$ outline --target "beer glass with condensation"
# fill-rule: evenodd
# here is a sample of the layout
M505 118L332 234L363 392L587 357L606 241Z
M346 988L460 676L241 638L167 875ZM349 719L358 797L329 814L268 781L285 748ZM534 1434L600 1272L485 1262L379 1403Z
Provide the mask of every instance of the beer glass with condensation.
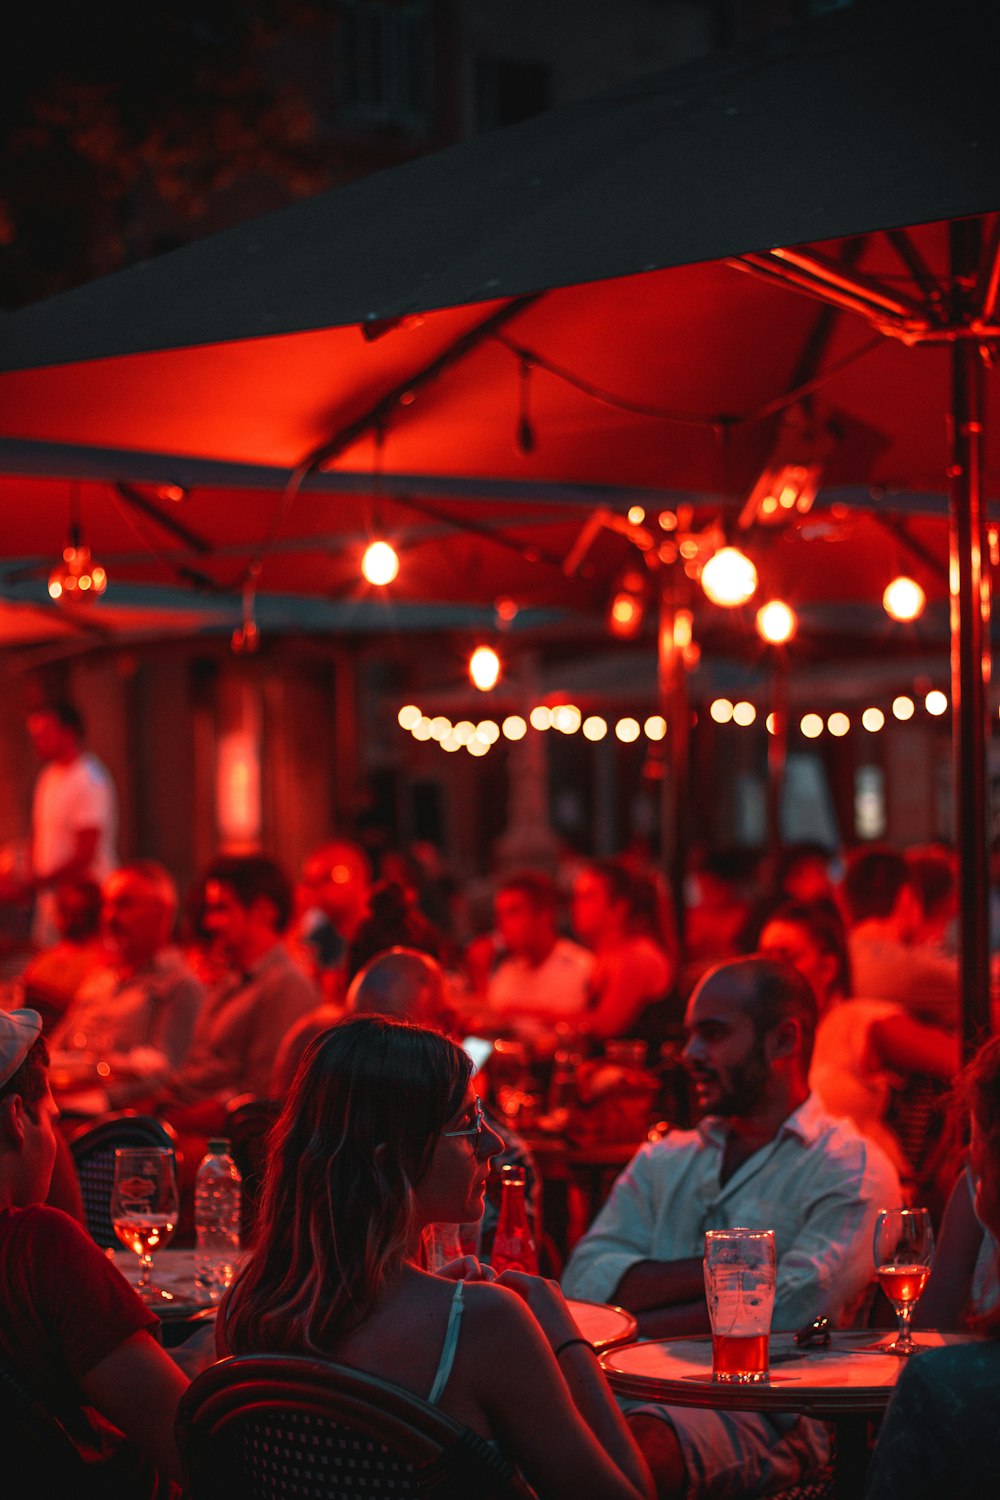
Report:
M737 1228L706 1231L704 1275L713 1346L713 1381L728 1383L759 1383L769 1379L769 1338L776 1283L776 1264L774 1231Z

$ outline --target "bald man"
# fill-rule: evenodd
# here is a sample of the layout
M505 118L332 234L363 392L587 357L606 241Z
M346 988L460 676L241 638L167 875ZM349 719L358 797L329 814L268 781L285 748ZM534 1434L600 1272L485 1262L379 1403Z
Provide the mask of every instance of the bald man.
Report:
M807 1086L818 1009L810 985L790 966L773 958L747 957L720 964L703 977L688 1002L685 1056L702 1118L694 1131L675 1131L638 1151L589 1231L574 1250L562 1280L568 1296L621 1305L636 1314L641 1335L652 1338L710 1332L702 1268L705 1230L741 1226L774 1229L778 1262L773 1331L795 1330L822 1312L836 1324L846 1323L873 1279L872 1240L877 1210L903 1201L898 1177L887 1157L851 1126L824 1113ZM652 1468L660 1497L749 1495L795 1483L827 1458L829 1443L822 1425L802 1419L635 1404L628 1418Z

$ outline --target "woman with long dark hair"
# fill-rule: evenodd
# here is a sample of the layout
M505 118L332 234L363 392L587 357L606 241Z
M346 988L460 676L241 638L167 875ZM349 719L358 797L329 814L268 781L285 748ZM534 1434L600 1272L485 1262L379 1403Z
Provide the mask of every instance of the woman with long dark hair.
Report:
M490 1162L502 1143L485 1122L471 1082L471 1063L461 1048L437 1032L368 1015L344 1021L316 1039L304 1057L272 1137L255 1243L219 1314L220 1353L282 1352L315 1354L384 1378L430 1401L481 1437L496 1442L543 1497L636 1500L651 1493L648 1472L611 1395L593 1352L579 1334L556 1284L510 1272L493 1283L471 1258L449 1268L466 1280L431 1274L422 1265L423 1232L433 1223L464 1223L480 1217Z

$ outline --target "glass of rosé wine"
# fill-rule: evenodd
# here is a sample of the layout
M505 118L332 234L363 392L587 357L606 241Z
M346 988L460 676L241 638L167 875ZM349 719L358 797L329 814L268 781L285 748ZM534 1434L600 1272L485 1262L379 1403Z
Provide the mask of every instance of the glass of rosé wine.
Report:
M164 1148L121 1148L116 1150L111 1206L111 1220L118 1239L139 1257L138 1292L144 1301L152 1304L173 1299L171 1294L156 1287L151 1278L153 1252L170 1241L174 1233L178 1217L178 1194L174 1151Z
M895 1310L898 1321L898 1332L895 1341L883 1347L884 1352L906 1357L920 1347L912 1340L911 1327L912 1315L930 1273L934 1247L934 1235L929 1211L925 1208L894 1208L881 1210L877 1219L874 1238L874 1258L879 1285Z

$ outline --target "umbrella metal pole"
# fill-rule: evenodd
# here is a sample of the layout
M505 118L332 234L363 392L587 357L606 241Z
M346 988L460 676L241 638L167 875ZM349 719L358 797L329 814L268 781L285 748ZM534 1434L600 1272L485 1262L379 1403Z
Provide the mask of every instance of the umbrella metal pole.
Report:
M686 666L682 647L677 639L677 607L670 584L660 587L658 630L658 687L661 712L667 723L666 749L661 804L661 857L668 875L673 901L678 942L683 955L685 931L685 908L684 893L688 848L688 819L690 732L690 713Z
M952 453L950 507L951 662L955 782L956 842L959 853L962 1033L964 1055L970 1056L990 1031L990 999L988 897L989 883L986 781L987 710L986 689L990 673L988 621L988 580L984 580L981 493L983 450L983 372L978 346L972 339L959 339L952 345Z
M787 658L783 646L775 646L772 661L772 694L773 734L768 736L767 824L769 847L773 854L780 849L782 841L781 812L787 757L788 723L788 687Z

